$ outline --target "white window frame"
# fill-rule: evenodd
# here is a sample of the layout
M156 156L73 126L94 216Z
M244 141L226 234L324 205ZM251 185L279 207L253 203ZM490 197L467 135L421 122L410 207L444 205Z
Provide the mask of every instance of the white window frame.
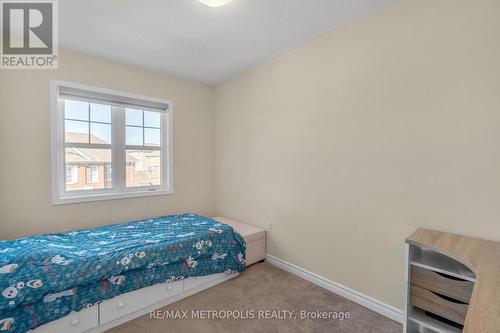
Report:
M169 100L149 97L103 88L57 80L51 80L50 85L52 175L52 201L53 205L97 201L173 194L173 103ZM146 110L162 112L161 159L161 174L162 184L158 186L126 187L126 157L125 134L125 112L112 111L112 188L85 190L66 191L64 156L64 115L62 101L59 97L60 93L78 96L82 98L104 102L121 107L132 106Z

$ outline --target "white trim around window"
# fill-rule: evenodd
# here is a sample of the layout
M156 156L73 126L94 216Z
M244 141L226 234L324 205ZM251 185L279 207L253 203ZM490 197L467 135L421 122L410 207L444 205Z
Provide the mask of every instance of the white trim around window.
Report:
M52 201L53 205L138 197L152 196L173 194L173 131L173 103L168 100L149 97L102 88L51 79L50 86L51 133L52 170ZM102 142L92 143L90 130L88 143L67 143L65 137L65 125L64 102L65 98L78 101L103 104L111 107L111 143ZM69 147L73 149L111 149L111 166L112 180L110 185L92 189L69 189L65 174L66 166L65 150ZM132 186L127 185L127 150L143 150L152 155L159 151L161 164L160 168L153 166L142 166L143 170L160 170L160 181L156 180L156 185L151 181L139 183ZM125 111L130 108L143 111L143 140L142 145L127 145ZM146 144L144 136L147 128L144 119L144 114L161 113L157 118L161 123L159 145ZM108 181L106 172L99 180L104 182ZM89 129L92 122L89 110ZM158 132L155 127L150 130ZM107 168L103 166L99 170Z

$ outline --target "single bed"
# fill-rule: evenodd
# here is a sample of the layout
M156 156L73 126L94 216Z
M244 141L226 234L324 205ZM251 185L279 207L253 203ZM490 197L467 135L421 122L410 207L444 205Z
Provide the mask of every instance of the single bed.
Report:
M91 308L104 301L125 293L162 283L173 283L191 277L200 277L218 273L237 274L245 269L245 241L231 226L194 214L180 214L60 234L52 234L0 242L0 289L2 293L0 300L0 330L11 332L24 332L82 309Z

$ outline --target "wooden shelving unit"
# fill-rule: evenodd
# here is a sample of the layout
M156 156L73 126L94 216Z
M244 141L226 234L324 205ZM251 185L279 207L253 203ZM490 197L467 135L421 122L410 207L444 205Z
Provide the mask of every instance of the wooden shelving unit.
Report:
M405 250L406 271L405 308L404 332L409 333L485 333L500 332L500 242L426 229L418 229L406 239Z
M406 303L406 316L404 328L406 333L455 333L462 332L473 286L476 279L475 273L468 267L454 258L429 247L413 244L406 244Z

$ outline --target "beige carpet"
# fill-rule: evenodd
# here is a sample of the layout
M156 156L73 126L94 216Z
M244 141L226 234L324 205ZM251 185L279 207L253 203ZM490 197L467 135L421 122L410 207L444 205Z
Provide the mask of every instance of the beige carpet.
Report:
M120 333L142 332L147 333L180 332L287 332L344 332L353 333L364 332L399 333L403 331L401 325L350 301L273 266L267 263L260 263L251 266L239 276L220 285L214 287L165 307L163 310L186 311L188 319L151 319L149 314L115 328L107 332ZM235 315L239 313L249 316L253 313L256 319L191 319L193 310L232 310ZM300 311L319 311L330 312L332 317L336 314L349 312L351 318L342 320L336 319L302 319ZM270 312L276 310L294 311L291 317L288 312ZM273 315L281 314L284 319L273 319ZM259 310L269 310L269 312L259 312ZM268 316L272 319L258 318Z

